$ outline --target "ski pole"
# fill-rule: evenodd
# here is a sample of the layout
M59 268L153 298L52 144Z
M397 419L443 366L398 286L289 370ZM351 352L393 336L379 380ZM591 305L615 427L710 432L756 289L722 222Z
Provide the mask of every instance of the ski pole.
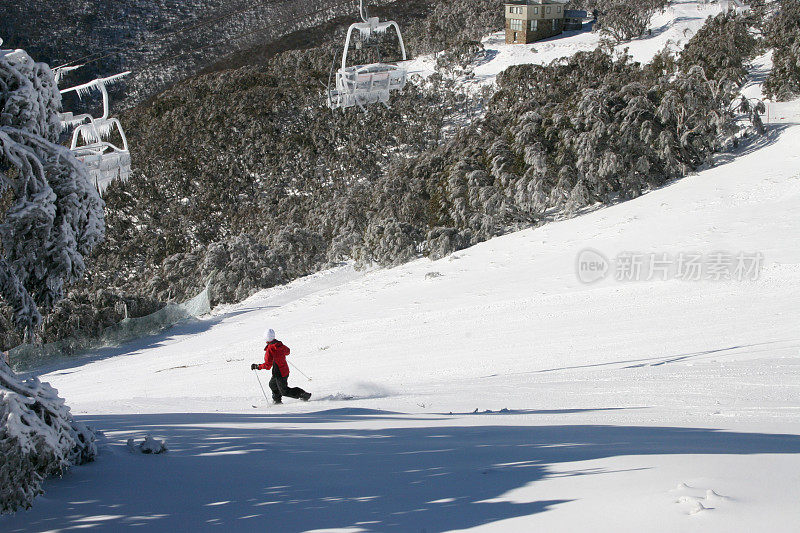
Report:
M265 391L258 375L257 370L256 372L256 376L261 389L266 401L269 402L269 399L268 399Z
M311 378L304 373L292 363L291 362L287 360L288 363L296 370L307 379L312 382L312 378Z

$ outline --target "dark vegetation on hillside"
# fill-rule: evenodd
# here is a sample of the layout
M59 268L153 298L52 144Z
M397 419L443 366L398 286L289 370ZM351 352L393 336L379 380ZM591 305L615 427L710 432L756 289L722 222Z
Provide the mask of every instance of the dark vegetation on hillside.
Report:
M334 114L324 106L322 94L334 56L341 54L343 26L322 47L286 52L269 62L267 54L250 54L252 66L192 78L122 116L131 144L137 175L129 184L112 187L107 193L107 238L90 262L90 273L46 319L41 339L48 341L75 335L93 335L126 316L136 317L153 312L169 301L180 300L201 290L210 278L214 302L237 300L255 290L310 272L353 247L350 241L359 238L356 229L366 217L367 198L351 192L368 189L394 156L411 157L433 148L441 137L443 119L458 102L443 102L435 80L425 93L411 85L391 110L375 109L368 116L360 113ZM474 39L502 25L502 14L487 0L476 2L435 2L421 3L395 3L395 11L372 10L401 21L409 49L417 53ZM20 342L8 321L3 323L3 343L6 348ZM353 60L377 60L376 50L366 49ZM384 57L393 55L390 41L380 51ZM412 9L411 23L406 25L402 13ZM342 223L353 226L352 236L343 231ZM346 24L355 20L355 9Z
M135 174L129 182L113 184L107 191L107 238L89 261L90 275L46 319L40 340L49 341L77 334L91 335L126 316L142 316L170 302L188 299L209 284L213 303L237 301L260 289L287 281L345 259L391 265L424 255L436 258L508 231L575 214L586 207L629 199L711 161L712 153L735 141L734 102L747 60L758 46L747 33L747 21L732 14L717 16L689 42L682 57L662 53L648 66L598 49L544 66L525 65L511 68L500 77L496 93L484 104L485 116L453 134L443 135L443 128L476 105L448 81L482 57L478 37L502 26L502 14L491 1L436 1L403 29L412 54L447 48L452 51L440 57L440 71L427 82L410 84L388 110L376 106L368 112L333 113L324 106L323 92L333 57L340 53L342 29L326 45L281 53L268 60L231 57L230 64L251 63L234 70L208 73L181 83L122 116L132 142ZM6 328L3 343L10 347L19 340Z
M773 69L765 83L765 91L768 96L782 100L786 100L800 96L800 0L780 0L777 4L776 14L763 26L767 45L774 48L773 59Z
M130 107L188 77L210 68L232 54L262 46L268 57L283 50L302 47L302 36L316 34L298 30L313 28L332 20L343 20L356 14L358 4L348 0L317 0L312 3L300 0L73 0L18 0L4 2L0 19L0 38L4 38L6 47L23 48L33 57L54 66L78 60L91 62L78 71L67 74L64 84L75 84L130 69L136 73L113 93L118 108ZM394 0L372 0L373 4L384 5Z

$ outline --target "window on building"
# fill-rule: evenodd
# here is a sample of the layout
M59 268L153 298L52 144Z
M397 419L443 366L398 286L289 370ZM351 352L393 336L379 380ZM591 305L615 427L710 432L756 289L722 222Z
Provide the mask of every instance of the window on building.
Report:
M557 6L557 12L560 13L561 13L562 8L560 7L562 6Z
M516 31L521 31L524 29L523 25L523 21L520 19L511 19L510 22L510 29Z
M557 31L558 27L557 20L559 19L552 19L552 29L553 31Z
M547 6L546 9L546 13L549 14L551 13L552 8L549 6Z
M538 20L534 19L530 21L530 30L533 31L537 31L538 27Z
M533 7L533 12L534 14L538 14L539 13L538 8L539 7Z

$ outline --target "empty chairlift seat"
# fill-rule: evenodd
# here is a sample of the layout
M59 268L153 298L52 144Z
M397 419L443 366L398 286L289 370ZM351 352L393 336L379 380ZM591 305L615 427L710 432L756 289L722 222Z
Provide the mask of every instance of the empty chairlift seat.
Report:
M381 22L376 17L368 18L364 17L364 22L352 24L347 33L341 65L335 76L335 86L331 88L329 81L328 100L329 107L334 109L358 106L363 110L366 105L380 103L387 106L392 92L401 90L406 86L408 73L406 68L397 64L389 63L374 63L365 65L347 66L348 53L354 32L358 30L363 38L368 39L375 34L384 33L393 28L397 33L403 61L407 59L406 52L401 32L397 23L393 21Z
M89 123L78 126L73 134L71 149L76 157L84 163L91 179L98 191L102 194L111 182L116 179L127 180L131 171L131 160L126 137L118 120L113 118L99 123ZM116 129L121 140L121 146L116 145L105 139L109 138ZM108 133L98 131L99 127L104 128Z
M68 128L74 128L70 148L76 158L84 163L91 179L98 191L102 194L111 182L116 179L127 180L131 171L131 159L126 136L121 124L117 118L109 117L109 97L106 87L129 73L125 72L111 77L98 79L83 85L62 90L62 94L75 91L80 97L94 90L99 90L103 98L103 116L96 118L88 114L75 116L71 113L65 113L61 115L62 124ZM112 140L116 139L116 145Z

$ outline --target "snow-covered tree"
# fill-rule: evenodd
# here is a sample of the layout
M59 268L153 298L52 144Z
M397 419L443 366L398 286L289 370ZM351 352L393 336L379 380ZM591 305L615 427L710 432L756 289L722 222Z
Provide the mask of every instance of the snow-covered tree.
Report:
M732 10L708 18L706 22L688 42L681 53L679 63L683 70L688 70L694 67L702 67L705 74L709 79L724 80L740 85L747 76L746 60L754 56L758 45L757 41L751 34L750 21L744 16Z
M24 381L18 379L5 362L0 357L0 458L0 514L30 508L35 497L42 493L41 483L47 476L63 474L71 465L82 464L93 460L97 453L94 433L82 423L73 419L69 409L51 386L35 378Z
M3 211L0 215L0 296L13 307L15 327L28 337L41 322L40 310L48 310L63 297L64 285L80 279L85 271L84 258L104 236L103 202L89 180L85 167L68 149L58 143L61 127L59 119L61 100L52 72L46 64L34 62L24 51L0 52L0 189Z
M414 226L408 223L404 223L393 219L387 220L377 220L371 223L366 229L364 238L365 243L358 258L362 263L368 264L373 262L384 265L398 265L413 259L418 255L417 243L421 242L422 237Z
M596 3L599 12L598 25L602 32L609 35L618 42L630 40L642 36L649 26L651 18L658 12L663 11L667 4L667 0L641 0L637 1L625 0L603 0Z
M768 96L780 100L787 100L800 95L800 0L780 0L776 3L778 7L776 14L767 22L765 32L767 43L774 48L773 59L773 68L765 82L765 91Z

